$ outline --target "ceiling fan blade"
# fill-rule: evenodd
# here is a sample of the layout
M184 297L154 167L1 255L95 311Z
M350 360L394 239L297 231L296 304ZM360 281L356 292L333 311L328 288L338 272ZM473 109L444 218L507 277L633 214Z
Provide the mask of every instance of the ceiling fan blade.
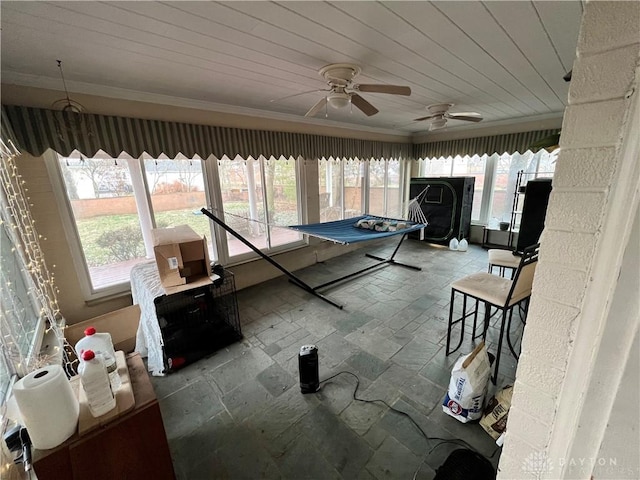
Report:
M462 112L460 113L449 113L445 114L446 117L451 119L467 121L475 122L479 122L484 119L481 115L475 112Z
M320 111L324 108L327 102L327 98L326 97L322 97L305 115L305 117L309 117L314 116Z
M366 100L359 95L355 93L351 95L351 103L361 110L365 115L370 116L374 115L380 111Z
M433 114L427 116L418 118L413 120L414 121L422 121L434 118L439 117L442 115L440 114Z
M326 89L318 90L320 89L316 89L314 90L306 91L286 96L273 99L270 100L270 102L277 102L294 97L311 93L322 92L327 92L331 91L330 89Z
M397 95L403 95L407 96L411 95L411 91L410 87L406 86L389 85L381 84L360 84L354 85L354 89L355 89L361 92L379 93L383 93Z

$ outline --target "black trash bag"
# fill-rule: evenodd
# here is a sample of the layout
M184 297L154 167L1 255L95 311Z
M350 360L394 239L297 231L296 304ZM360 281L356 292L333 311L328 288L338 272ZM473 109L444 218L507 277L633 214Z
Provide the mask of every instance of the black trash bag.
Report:
M436 474L433 480L495 480L496 474L492 465L485 457L469 449L457 449L450 454L442 465L436 470Z

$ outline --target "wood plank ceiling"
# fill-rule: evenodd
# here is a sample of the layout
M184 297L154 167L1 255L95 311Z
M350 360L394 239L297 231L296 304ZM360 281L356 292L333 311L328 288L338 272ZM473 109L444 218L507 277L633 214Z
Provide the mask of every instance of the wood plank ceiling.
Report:
M25 2L5 1L1 2L1 83L63 89L56 60L62 59L68 89L73 92L144 99L164 103L200 105L213 110L247 112L259 115L379 129L400 133L425 132L429 123L411 121L427 114L425 106L435 103L454 103L453 112L480 112L484 118L482 124L560 117L566 104L568 85L562 78L572 67L582 11L582 1L501 1L285 2ZM317 70L329 63L355 63L363 69L356 82L407 85L413 90L410 97L373 93L361 94L381 111L369 118L355 108L323 109L314 120L303 119L308 109L326 94L326 85ZM464 129L476 124L450 119L447 129Z

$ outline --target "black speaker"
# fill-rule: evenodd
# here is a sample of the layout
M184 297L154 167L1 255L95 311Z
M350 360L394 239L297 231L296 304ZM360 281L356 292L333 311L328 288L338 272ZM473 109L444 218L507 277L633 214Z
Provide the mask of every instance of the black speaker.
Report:
M452 238L469 238L475 177L441 177L427 178L422 177L410 179L410 198L414 199L428 186L430 187L422 199L420 206L427 220L428 224L424 231L424 240L433 243L447 245ZM413 238L419 238L419 233L409 234Z
M546 212L550 195L552 188L552 179L544 178L530 180L526 185L525 194L517 243L516 248L516 252L522 253L525 248L538 242L544 227Z
M300 349L298 358L299 362L299 371L301 392L304 394L317 392L319 385L319 369L318 350L315 345L303 345Z

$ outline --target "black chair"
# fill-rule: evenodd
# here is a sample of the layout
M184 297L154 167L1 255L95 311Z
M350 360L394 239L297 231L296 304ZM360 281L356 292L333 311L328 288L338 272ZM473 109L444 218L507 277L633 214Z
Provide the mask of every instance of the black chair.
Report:
M473 325L472 338L476 339L476 332L478 312L480 302L484 303L484 321L482 333L482 337L486 340L492 308L496 309L496 313L501 312L500 329L492 382L496 383L505 328L507 329L507 343L514 357L518 358L510 337L511 322L514 308L520 306L523 320L526 314L539 252L539 243L525 248L512 280L488 273L482 272L469 275L452 283L450 307L446 347L447 356L459 349L464 339L465 322L467 318L473 316ZM453 327L459 323L461 324L460 338L455 348L451 348L451 338ZM462 295L462 311L461 316L454 319L454 303L458 294ZM468 313L467 309L468 299L475 300L472 304L472 308Z
M510 277L512 280L518 267L520 262L520 257L521 256L510 250L498 249L488 249L488 273L493 273L493 269L497 267L500 276L506 277L506 270L510 269Z

